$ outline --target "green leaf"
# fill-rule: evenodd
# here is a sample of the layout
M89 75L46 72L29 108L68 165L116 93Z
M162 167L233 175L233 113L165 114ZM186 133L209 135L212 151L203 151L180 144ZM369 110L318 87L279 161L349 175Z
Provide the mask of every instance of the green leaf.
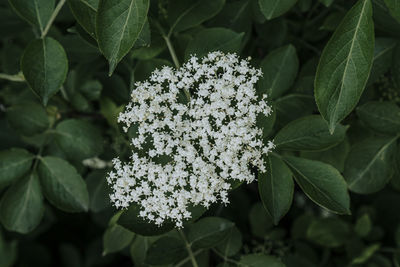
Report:
M378 37L375 41L374 56L373 63L370 75L368 81L367 86L378 80L383 75L391 69L392 63L397 42L395 39L389 38ZM393 72L397 69L393 68Z
M99 47L109 63L109 75L111 76L117 65L121 60L130 50L139 36L146 21L148 9L149 9L149 0L100 0L97 13L96 22L96 33Z
M295 157L289 156L284 158L284 160L292 170L297 183L308 197L317 204L335 213L342 214L350 214L350 198L347 189L347 185L343 177L336 169L329 165L321 162Z
M262 129L263 134L262 135L263 138L266 138L271 132L275 124L276 120L276 111L274 107L275 106L271 106L272 110L269 116L268 116L263 115L265 114L259 113L256 119L256 126Z
M391 15L400 23L400 1L398 0L384 0L385 4L386 4Z
M209 52L214 51L220 51L226 53L235 52L239 52L240 47L245 33L237 33L229 29L223 28L209 28L201 31L190 41L186 49L185 54L185 58L189 59L191 55L195 55L200 58L204 56Z
M226 257L229 257L234 255L239 252L242 246L242 235L236 226L232 227L228 236L223 242L216 247L216 248L220 253Z
M358 218L354 227L354 230L359 237L365 237L371 232L372 226L372 222L370 217L367 212L360 217Z
M279 149L288 150L295 150L312 151L325 150L335 146L344 140L347 128L349 128L341 125L338 126L336 131L332 134L329 131L326 122L318 115L310 115L291 122L279 131L274 139L274 143Z
M137 204L133 204L126 210L124 210L117 222L118 224L135 233L144 236L154 236L163 234L170 231L174 228L175 224L171 222L164 222L163 225L159 226L146 220L139 216L140 208Z
M273 155L269 155L267 159L267 169L265 173L261 173L258 178L258 187L261 200L265 208L272 218L276 226L279 221L289 210L293 200L294 184L291 171L281 159Z
M319 2L320 2L327 7L331 6L334 1L335 0L319 0Z
M267 267L265 266L272 267L285 267L285 264L284 264L277 258L273 256L262 254L247 254L249 255L242 256L240 260L240 266L253 267Z
M3 225L7 230L22 233L27 233L33 230L40 222L43 216L44 209L43 198L38 177L36 173L32 173L20 179L7 190L0 203L0 218Z
M215 16L224 6L225 0L174 0L169 3L168 14L168 21L170 25L169 35L174 32L178 32L189 29L200 24L209 19Z
M109 188L107 183L106 174L106 170L95 170L88 175L85 181L87 185L89 196L89 207L91 211L96 212L101 211L110 206L109 192Z
M266 210L262 203L260 202L255 202L257 203L253 204L249 212L248 219L250 225L251 233L255 236L259 237L260 238L265 238L265 237L269 231L273 226L273 220L271 216Z
M80 212L88 210L89 202L89 197L85 182L77 172L75 168L66 161L60 158L48 156L40 159L38 171L44 195L49 202L61 210L68 212Z
M100 100L100 112L107 121L109 125L115 128L116 129L118 129L118 119L119 113L123 111L124 107L123 105L119 106L116 105L110 98L106 97L102 97Z
M67 154L69 158L74 159L84 159L96 156L102 152L103 148L103 140L99 130L87 121L80 120L74 119L68 119L70 120L65 120L58 124L56 128L56 140L62 150Z
M313 112L317 110L313 96L300 94L288 94L276 100L275 104L276 110L276 121L275 123L278 128L281 128L291 121L304 116L312 114Z
M317 160L328 164L333 166L335 168L340 172L343 172L346 158L350 150L350 146L349 141L345 138L342 142L335 146L327 150L311 152L303 151L300 153L301 157L313 160Z
M103 256L112 253L120 251L129 245L132 241L134 237L134 233L133 233L121 226L117 224L113 224L112 226L108 227L106 231L103 236Z
M172 264L184 258L187 254L185 245L183 241L179 239L172 237L162 237L153 243L149 248L147 252L145 262L151 265L161 265Z
M315 81L315 97L318 108L321 114L329 124L330 133L334 131L337 124L347 116L351 112L358 102L367 82L372 64L374 51L374 30L372 18L372 6L370 0L360 0L353 7L346 15L336 30L323 51L317 70Z
M361 254L352 260L351 263L355 265L362 264L366 262L381 248L381 244L377 243L378 244L373 244L365 248L361 253Z
M134 266L145 266L145 263L146 253L150 245L154 242L159 238L158 236L154 237L146 237L138 235L135 235L134 239L130 248L130 255L134 264Z
M22 102L7 109L7 117L8 121L12 128L19 132L23 135L29 136L41 133L46 130L49 126L49 120L47 116L46 110L41 105L34 102Z
M64 82L65 81L68 69L68 62L66 54L62 46L55 40L49 37L45 37L47 38L34 40L28 45L23 54L21 60L21 68L27 83L29 85L36 95L38 95L44 105L47 105L48 100L55 94L57 93Z
M22 0L9 0L9 2L12 7L18 15L30 23L34 25L39 27L40 31L43 32L53 12L55 1L53 0L32 0L28 1Z
M392 161L395 154L397 136L395 137L375 137L364 140L354 145L351 149L346 162L344 174L350 190L357 193L364 194L374 193L382 189L390 179L393 173Z
M342 246L348 239L351 233L350 226L345 222L339 219L335 218L322 218L313 221L307 230L307 239L321 246L326 247L332 248Z
M34 158L34 156L27 151L23 149L17 148L12 148L12 149L0 151L0 189L12 183L16 179L22 176L27 173L31 166Z
M390 134L396 134L400 133L400 108L395 104L391 102L381 102L376 101L372 102L369 102L357 108L357 113L358 117L362 120L365 125L373 130L381 133Z
M258 83L259 93L263 94L266 93L270 99L275 99L284 94L292 85L297 75L299 67L299 61L297 56L295 47L290 44L289 45L276 49L271 52L262 60L261 65L261 69L263 73L263 76Z
M297 0L258 0L260 7L261 11L264 15L266 19L270 20L274 18L278 17L282 15L288 11L296 4Z
M95 28L96 26L96 19L97 9L99 5L99 0L68 0L68 3L71 11L74 16L78 22L82 27L84 29L94 38L95 38L96 32Z
M213 247L217 245L225 239L229 234L234 224L226 219L218 217L205 217L193 224L188 225L188 229L187 236L188 242L192 244L193 248L209 248Z

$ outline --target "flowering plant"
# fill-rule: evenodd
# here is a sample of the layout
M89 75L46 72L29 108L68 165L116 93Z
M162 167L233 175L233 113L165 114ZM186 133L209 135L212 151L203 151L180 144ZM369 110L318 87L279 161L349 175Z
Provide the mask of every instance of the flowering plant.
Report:
M400 6L397 0L7 0L0 3L0 267L27 266L100 267L104 266L167 267L231 267L400 266L400 217L396 203L400 203L400 48L398 39L400 30Z
M200 60L194 56L176 72L170 67L164 67L153 72L148 80L136 83L131 95L131 101L119 116L118 121L124 124L125 133L131 127L135 127L136 135L132 140L133 151L129 163L123 163L117 158L113 159L114 169L107 177L114 191L110 198L116 207L127 208L132 202L141 205L140 216L154 222L159 225L169 219L176 222L176 227L182 227L182 220L191 218L191 213L187 210L188 206L201 205L207 207L218 200L228 204L228 192L231 188L231 183L235 181L251 183L255 178L249 167L257 167L261 172L265 172L265 165L263 159L273 147L272 141L265 146L262 139L262 130L256 126L257 116L269 116L272 110L265 101L266 95L259 99L256 92L255 84L261 75L261 71L249 66L249 62L238 58L235 54L224 54L220 52L211 52ZM181 92L186 92L187 101L180 100ZM167 162L157 162L160 157L168 157Z

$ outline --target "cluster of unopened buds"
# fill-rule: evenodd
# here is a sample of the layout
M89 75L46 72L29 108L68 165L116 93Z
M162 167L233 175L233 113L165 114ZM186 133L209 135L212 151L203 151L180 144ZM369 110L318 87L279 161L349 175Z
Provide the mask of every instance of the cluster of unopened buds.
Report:
M256 126L257 116L270 116L271 109L267 104L265 96L259 97L256 92L255 85L261 75L261 71L250 66L248 60L239 59L236 54L226 54L219 52L213 52L200 59L194 56L180 68L176 70L166 66L153 72L147 81L136 83L131 95L131 102L126 106L125 111L119 114L119 122L123 124L125 131L134 129L135 135L132 139L132 153L129 162L122 162L118 157L113 160L114 170L109 173L107 179L113 190L111 200L117 208L126 208L133 204L140 206L140 217L161 226L165 221L173 221L177 227L182 227L182 223L192 217L188 207L199 205L207 207L216 202L229 203L228 194L233 182L245 182L250 183L255 180L255 175L251 170L253 166L261 172L265 171L263 158L273 147L273 143L262 141L262 129Z

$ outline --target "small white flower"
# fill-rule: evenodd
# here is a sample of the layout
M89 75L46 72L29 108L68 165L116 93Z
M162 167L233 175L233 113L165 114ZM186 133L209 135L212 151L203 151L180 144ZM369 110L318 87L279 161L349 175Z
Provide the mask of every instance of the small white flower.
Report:
M140 216L159 225L166 220L174 221L177 227L182 227L183 220L192 217L187 207L197 205L207 207L216 202L229 203L228 193L234 180L245 181L250 184L256 177L250 170L251 165L265 172L263 157L275 147L270 140L265 146L262 139L262 130L256 126L256 119L261 113L268 117L272 110L267 104L265 95L261 98L256 95L255 84L261 75L261 71L250 66L248 60L240 60L236 54L224 54L220 52L212 52L200 60L194 56L178 70L174 70L170 67L164 67L160 70L155 70L147 81L136 83L131 95L131 101L119 116L119 122L123 123L126 132L132 124L138 125L137 137L131 140L134 149L130 161L125 163L117 159L113 160L114 170L108 174L107 181L112 187L111 201L118 208L126 208L134 202L141 207ZM190 92L191 96L189 103L182 102L183 90ZM157 159L168 156L171 160L161 164Z

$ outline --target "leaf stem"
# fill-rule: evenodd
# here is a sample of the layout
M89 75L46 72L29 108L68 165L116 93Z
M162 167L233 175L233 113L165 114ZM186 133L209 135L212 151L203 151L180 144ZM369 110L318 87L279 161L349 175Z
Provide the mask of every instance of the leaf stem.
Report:
M217 255L222 258L225 262L229 262L240 266L241 265L240 262L237 261L229 258L224 255L218 251L216 249L212 248L212 251Z
M66 0L60 0L54 10L46 26L41 35L41 38L44 38L47 34L50 28L54 21L64 4L65 4Z
M24 82L25 80L24 76L20 73L13 75L6 74L4 73L0 73L0 79L3 79L16 82Z
M184 265L185 263L191 259L190 257L186 257L186 258L176 264L175 267L179 267ZM199 250L198 250L194 252L193 253L194 256L196 256L205 250L201 249Z
M195 256L191 248L191 244L187 241L186 237L182 230L178 229L177 231L178 231L182 238L182 239L185 243L187 252L188 252L190 260L191 260L193 267L198 267L198 264L195 258Z

